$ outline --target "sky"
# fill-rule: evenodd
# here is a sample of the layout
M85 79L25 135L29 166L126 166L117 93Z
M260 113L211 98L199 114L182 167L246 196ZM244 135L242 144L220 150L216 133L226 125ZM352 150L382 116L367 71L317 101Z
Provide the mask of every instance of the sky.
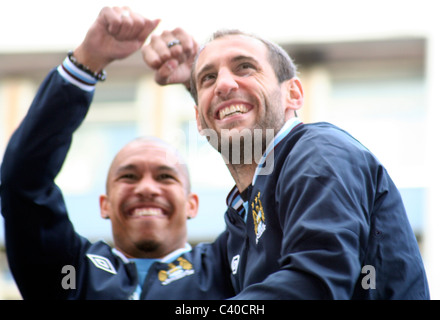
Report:
M103 6L127 6L151 19L160 18L161 23L156 32L182 27L195 37L197 41L203 41L215 30L223 28L237 28L282 42L287 39L297 41L327 41L331 39L356 39L368 37L387 37L391 35L418 35L434 31L435 15L435 0L420 0L416 1L400 0L378 0L362 1L340 0L329 1L321 0L293 1L277 0L224 0L220 1L202 0L171 0L151 1L127 0L123 1L107 0L78 0L74 2L46 0L35 1L25 0L14 0L2 4L2 19L0 19L0 51L20 51L52 49L56 50L70 48L79 43Z

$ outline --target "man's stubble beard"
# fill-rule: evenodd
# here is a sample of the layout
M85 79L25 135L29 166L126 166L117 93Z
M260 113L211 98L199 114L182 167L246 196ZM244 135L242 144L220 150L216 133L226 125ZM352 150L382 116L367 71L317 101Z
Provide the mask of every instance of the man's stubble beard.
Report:
M202 129L201 134L205 135L211 146L221 154L225 162L234 165L245 165L253 163L258 163L262 155L265 151L268 143L270 143L285 123L285 116L281 106L281 94L280 90L275 90L264 104L266 112L264 117L257 119L253 128L244 128L240 132L236 129L223 129L219 132L216 130L209 128L204 118L200 118ZM234 123L231 123L231 127L234 127ZM270 103L269 100L276 103Z

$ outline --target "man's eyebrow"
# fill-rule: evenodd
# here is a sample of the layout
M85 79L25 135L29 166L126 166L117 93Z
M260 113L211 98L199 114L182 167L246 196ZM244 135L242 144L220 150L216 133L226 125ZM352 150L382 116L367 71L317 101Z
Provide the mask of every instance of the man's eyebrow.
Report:
M171 166L163 165L162 165L156 168L158 169L156 170L161 171L170 171L176 174L178 174L181 172L176 168Z
M126 164L128 165L124 165L117 168L115 172L116 175L122 172L126 171L135 170L137 168L136 165L132 164Z
M235 62L245 61L249 61L249 60L253 62L254 63L259 65L259 63L255 58L251 56L239 55L240 56L236 56L231 59L231 62Z
M232 63L236 63L242 61L251 61L256 64L259 65L259 63L254 57L245 55L237 55L239 56L235 56L230 60ZM214 64L206 64L196 75L196 79L199 79L201 75L210 70L215 68Z
M200 76L209 70L214 68L214 65L212 64L208 64L204 66L196 75L196 80L200 78Z
M162 171L172 172L176 174L179 174L180 171L176 168L172 166L162 165L158 165L154 170L160 171L164 172ZM134 164L126 164L128 165L124 165L117 168L115 172L116 175L126 171L136 170L137 168L138 167Z

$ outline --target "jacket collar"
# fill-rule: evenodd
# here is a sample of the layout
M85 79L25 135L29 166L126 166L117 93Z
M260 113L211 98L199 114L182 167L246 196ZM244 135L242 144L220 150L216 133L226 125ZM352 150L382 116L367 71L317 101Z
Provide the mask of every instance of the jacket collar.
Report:
M265 152L259 162L258 166L254 175L252 184L247 190L253 186L258 175L264 170L268 167L267 160L271 160L270 167L271 165L273 170L273 158L268 159L268 155L273 155L272 150L296 127L303 122L300 119L295 117L296 118L289 119L283 126L274 138L269 144ZM241 195L236 185L231 189L226 199L227 206L233 208L245 221L246 214L247 200L248 199L243 199L243 195ZM246 198L250 195L248 193Z

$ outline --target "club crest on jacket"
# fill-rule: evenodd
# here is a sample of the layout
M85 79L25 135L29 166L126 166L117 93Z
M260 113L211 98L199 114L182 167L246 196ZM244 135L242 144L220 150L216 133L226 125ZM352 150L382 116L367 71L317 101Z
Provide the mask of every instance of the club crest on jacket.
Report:
M252 208L252 214L254 223L254 227L256 238L256 243L257 245L260 238L266 229L266 224L263 206L262 205L260 197L261 193L259 191L251 204Z
M168 265L168 270L161 270L158 274L159 281L161 281L162 285L166 285L170 283L183 278L187 276L191 275L195 272L191 263L187 260L180 256L177 260L180 264L170 263Z

